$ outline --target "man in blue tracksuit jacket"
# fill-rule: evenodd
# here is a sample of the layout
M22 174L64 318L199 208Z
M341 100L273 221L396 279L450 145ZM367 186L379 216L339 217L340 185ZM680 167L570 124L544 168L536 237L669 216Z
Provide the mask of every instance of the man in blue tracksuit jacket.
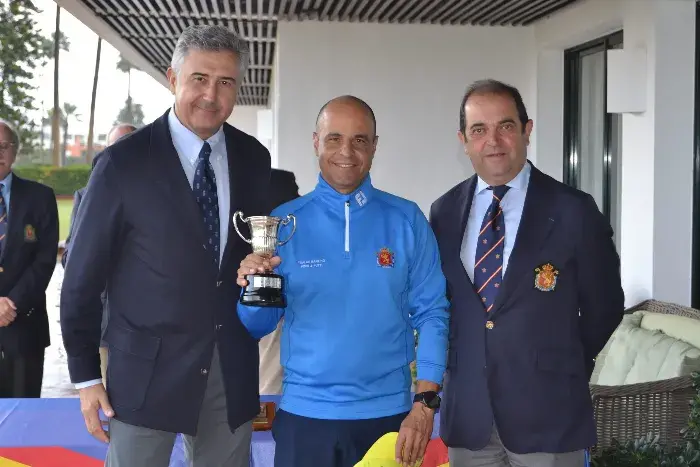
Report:
M439 407L439 391L446 363L448 321L446 287L434 234L418 205L372 187L369 172L377 142L375 117L370 107L358 98L344 95L327 103L319 114L314 142L321 172L315 190L274 210L272 216L295 215L298 229L290 241L278 249L279 256L266 261L253 253L241 262L238 283L246 286L245 274L273 269L284 277L287 307L280 309L238 305L238 315L251 334L258 339L273 331L284 314L280 359L284 370L282 401L272 429L276 444L275 467L353 467L377 439L387 432L400 431L396 451L399 462L412 463L422 456L432 433L434 411ZM416 398L412 398L410 364L415 359L417 366ZM291 233L291 223L280 230L281 240ZM415 352L414 329L419 332L419 346Z

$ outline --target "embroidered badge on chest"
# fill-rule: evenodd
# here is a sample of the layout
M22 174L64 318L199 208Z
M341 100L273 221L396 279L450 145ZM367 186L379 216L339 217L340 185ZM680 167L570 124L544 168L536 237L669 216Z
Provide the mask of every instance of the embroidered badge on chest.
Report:
M556 286L559 272L551 263L546 263L535 268L535 280L534 287L538 290L545 292L549 292L554 290Z
M24 231L24 238L25 242L34 242L37 240L35 231L34 227L30 224L29 224L25 226Z
M390 268L394 266L394 254L388 247L382 247L377 254L377 262L378 266L386 268Z

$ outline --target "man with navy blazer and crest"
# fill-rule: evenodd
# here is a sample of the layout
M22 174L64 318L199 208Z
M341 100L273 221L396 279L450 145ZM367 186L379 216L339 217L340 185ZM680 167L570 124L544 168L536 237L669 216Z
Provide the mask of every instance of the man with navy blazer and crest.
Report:
M185 29L177 42L167 74L175 103L163 116L105 149L95 166L82 201L65 270L61 299L61 325L71 379L80 392L81 407L88 431L108 444L107 467L167 467L178 432L184 434L185 453L192 467L249 467L252 420L259 413L258 376L258 343L243 327L235 310L240 291L236 283L238 264L252 249L233 230L232 215L240 209L246 216L269 214L270 153L255 138L225 123L231 114L249 62L249 44L223 26L199 25ZM102 385L99 352L102 311L101 293L106 290L110 314L103 338L108 347L107 388ZM108 434L104 431L97 414L100 408L110 420ZM247 227L241 226L243 235L250 235Z
M448 191L431 206L430 219L437 238L451 302L449 349L441 417L441 437L449 448L451 467L583 467L585 449L597 441L588 383L596 357L622 319L624 304L619 257L612 239L612 229L590 195L567 186L542 173L526 158L532 124L518 90L494 79L472 83L461 101L459 138L477 173Z
M21 178L11 170L21 148L19 131L10 123L0 118L0 398L40 398L44 371L45 350L50 344L49 324L46 303L46 290L55 268L58 248L58 214L55 194L51 188L39 183Z

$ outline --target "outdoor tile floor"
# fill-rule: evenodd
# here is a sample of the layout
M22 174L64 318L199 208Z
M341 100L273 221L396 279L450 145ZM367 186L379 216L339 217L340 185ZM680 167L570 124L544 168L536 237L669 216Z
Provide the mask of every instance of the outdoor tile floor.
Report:
M58 263L47 291L47 304L51 341L51 345L46 349L42 397L46 398L67 397L77 397L77 392L71 384L68 372L66 354L62 341L59 318L60 314L59 310L60 290L63 278L63 267Z

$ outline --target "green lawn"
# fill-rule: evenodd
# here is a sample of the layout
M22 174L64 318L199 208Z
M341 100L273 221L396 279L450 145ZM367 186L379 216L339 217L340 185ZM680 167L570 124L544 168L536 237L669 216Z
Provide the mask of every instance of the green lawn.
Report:
M59 241L65 240L67 236L69 231L70 221L70 217L73 205L73 199L57 199L58 206L59 222Z

